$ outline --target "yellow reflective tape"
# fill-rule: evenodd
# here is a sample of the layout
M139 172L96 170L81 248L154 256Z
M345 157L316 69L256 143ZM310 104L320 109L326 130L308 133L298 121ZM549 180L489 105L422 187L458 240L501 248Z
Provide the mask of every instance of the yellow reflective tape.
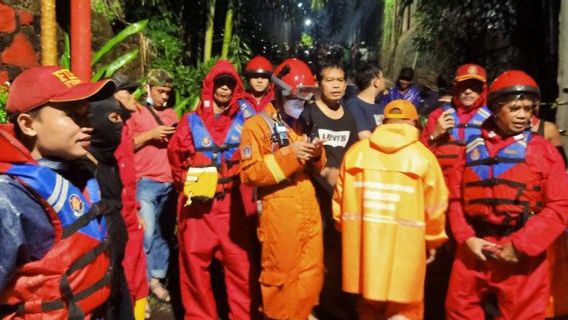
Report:
M282 181L286 178L275 158L276 157L272 154L265 156L263 161L264 161L269 170L276 182L277 183L278 183Z

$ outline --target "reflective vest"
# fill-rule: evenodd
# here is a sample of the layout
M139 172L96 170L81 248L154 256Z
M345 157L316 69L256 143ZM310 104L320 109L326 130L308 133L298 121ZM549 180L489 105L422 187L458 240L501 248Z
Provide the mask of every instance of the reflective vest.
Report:
M92 206L90 202L77 187L51 169L30 163L22 164L4 164L0 168L0 172L13 177L34 195L44 208L54 228L54 245L41 260L27 262L17 269L10 283L0 295L0 318L5 319L83 319L106 301L110 293L110 278L108 248L104 219L101 215L104 208L99 205ZM98 183L94 180L87 183L87 191L90 192L89 198L95 200L99 199Z
M528 218L542 209L542 176L530 170L525 161L527 146L532 136L529 130L515 136L515 142L501 149L494 158L490 156L482 136L480 136L467 143L465 168L463 176L463 188L464 210L474 227L479 224L508 227L508 233L512 232L523 226Z
M451 115L455 123L455 127L451 129L449 141L439 145L435 153L443 170L454 167L463 156L465 144L474 137L480 135L480 130L481 126L486 119L490 117L491 111L485 106L480 107L473 116L467 123L461 123L457 113L450 103L446 103L442 107L444 111L448 110L452 110ZM463 129L463 135L459 132Z
M239 163L240 157L239 148L242 129L245 120L256 113L252 106L246 100L238 99L239 111L234 118L227 132L223 145L216 145L201 118L197 113L193 112L188 115L188 121L191 131L193 141L196 152L191 155L191 167L216 167L219 174L219 177L215 197L220 198L224 197L225 193L230 192L234 185L234 180L239 178Z

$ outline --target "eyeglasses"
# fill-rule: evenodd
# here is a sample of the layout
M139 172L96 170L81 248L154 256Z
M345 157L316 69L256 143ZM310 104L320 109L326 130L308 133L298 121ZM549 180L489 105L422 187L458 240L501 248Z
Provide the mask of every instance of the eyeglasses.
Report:
M292 95L300 99L305 100L309 100L313 98L315 95L316 99L318 97L320 93L320 89L318 87L308 86L302 86L294 89L291 94Z

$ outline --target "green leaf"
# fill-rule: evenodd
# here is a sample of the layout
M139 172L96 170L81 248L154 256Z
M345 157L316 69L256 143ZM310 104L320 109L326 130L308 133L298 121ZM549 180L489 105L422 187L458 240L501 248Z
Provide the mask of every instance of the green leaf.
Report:
M70 59L71 61L70 54L70 42L69 35L66 31L64 34L64 50L60 58L60 62L59 64L61 67L66 69L70 69Z
M105 71L102 73L99 71L93 76L92 81L96 81L103 77L110 77L120 68L134 60L138 55L139 49L135 49L122 55L107 65L100 69Z
M145 28L148 23L148 20L143 20L138 22L137 22L130 25L124 29L118 34L114 37L106 42L104 46L96 52L92 59L91 64L93 66L106 54L111 51L114 47L123 41L128 37L139 32Z

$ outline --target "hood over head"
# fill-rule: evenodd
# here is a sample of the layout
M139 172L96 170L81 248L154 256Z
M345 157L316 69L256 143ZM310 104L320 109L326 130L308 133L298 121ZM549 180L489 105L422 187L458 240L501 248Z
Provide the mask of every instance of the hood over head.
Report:
M418 137L419 133L417 128L409 124L401 123L394 123L392 124L384 124L378 127L373 133L370 138L371 145L372 145L377 149L385 153L394 153L407 146L418 141Z
M232 77L235 81L235 85L233 89L231 101L230 100L228 115L231 116L240 110L237 101L237 100L243 97L243 85L239 75L232 64L226 60L219 60L211 69L210 71L204 79L202 83L201 99L196 112L203 118L208 118L214 116L213 105L213 97L215 86L215 80L218 76L222 76L220 78Z

